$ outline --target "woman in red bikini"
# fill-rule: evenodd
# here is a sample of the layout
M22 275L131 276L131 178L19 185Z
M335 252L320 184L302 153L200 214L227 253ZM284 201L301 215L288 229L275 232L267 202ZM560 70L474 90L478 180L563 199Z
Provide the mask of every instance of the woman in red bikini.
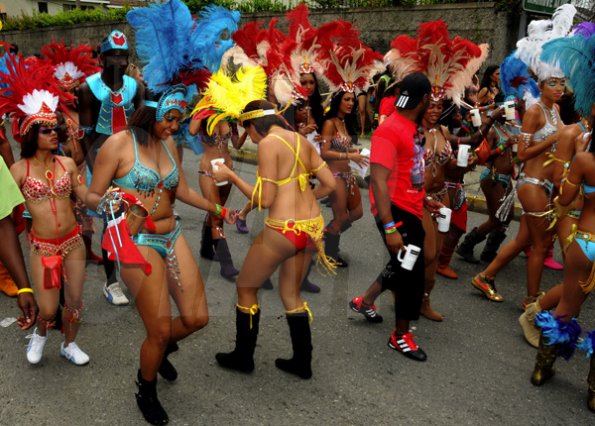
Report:
M264 229L256 238L247 255L237 280L238 301L236 307L236 347L231 353L218 353L216 359L222 367L244 372L251 372L254 368L253 356L259 328L260 310L257 294L261 284L280 266L280 295L285 308L294 352L293 359L276 359L276 367L305 379L311 378L311 355L312 349L310 327L311 313L306 302L300 297L300 285L314 251L318 252L319 260L324 266L332 268L324 253L322 240L324 223L317 200L331 193L335 187L335 181L330 171L313 146L299 133L292 131L276 111L273 104L262 100L249 102L239 120L258 147L257 185L251 185L240 178L235 172L224 166L213 172L217 181L229 180L257 206L269 210ZM308 182L313 174L321 184L312 191Z

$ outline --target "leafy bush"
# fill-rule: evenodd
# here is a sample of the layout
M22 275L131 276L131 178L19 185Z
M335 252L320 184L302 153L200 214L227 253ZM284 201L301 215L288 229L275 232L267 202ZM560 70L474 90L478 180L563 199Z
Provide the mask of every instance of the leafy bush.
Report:
M36 13L31 16L24 15L17 17L9 17L4 21L3 28L4 31L18 30L29 30L44 27L64 26L73 25L90 22L120 21L125 20L125 16L128 8L120 9L95 9L85 10L75 9L51 15L46 13Z

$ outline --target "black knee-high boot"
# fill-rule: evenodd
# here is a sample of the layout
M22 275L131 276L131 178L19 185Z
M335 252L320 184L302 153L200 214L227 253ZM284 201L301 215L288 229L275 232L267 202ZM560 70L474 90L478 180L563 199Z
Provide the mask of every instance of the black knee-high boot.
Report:
M200 256L206 259L217 261L218 259L215 252L214 248L214 244L212 236L212 227L206 224L206 218L203 223L202 234L200 243L201 245L200 252Z
M478 259L474 257L473 249L476 245L485 240L486 236L482 235L478 232L478 228L473 228L471 232L466 235L462 243L460 243L455 252L465 261L471 263L479 263Z
M590 411L595 412L595 354L591 356L590 364L590 368L588 378L588 397L587 404Z
M325 252L327 256L331 258L336 262L338 267L348 267L348 263L344 259L340 258L338 253L339 251L339 245L341 234L334 234L327 232L324 235L325 248Z
M310 379L312 376L311 362L312 358L312 351L311 332L309 322L309 317L307 312L299 312L301 313L287 314L286 316L289 327L294 355L291 359L276 359L275 364L278 368L284 371L298 376L304 379Z
M169 381L174 381L177 379L178 375L177 371L173 365L168 359L168 356L172 353L178 351L179 347L176 343L170 343L167 347L162 361L158 371L161 376L165 379Z
M254 369L254 353L259 329L260 309L257 307L255 314L245 313L236 306L236 345L234 351L227 353L216 353L216 359L220 366L226 368L246 373L251 373Z
M138 406L147 422L154 425L165 425L169 421L168 416L157 397L156 386L157 380L156 378L150 382L142 378L140 369L138 370L137 379L138 393L135 394Z
M231 280L237 275L238 275L239 271L234 267L229 247L225 238L221 238L219 239L213 240L216 254L220 263L220 274L225 278Z
M492 262L497 255L499 248L502 243L506 238L506 233L502 230L493 231L488 235L486 243L482 252L480 256L481 261L488 263Z

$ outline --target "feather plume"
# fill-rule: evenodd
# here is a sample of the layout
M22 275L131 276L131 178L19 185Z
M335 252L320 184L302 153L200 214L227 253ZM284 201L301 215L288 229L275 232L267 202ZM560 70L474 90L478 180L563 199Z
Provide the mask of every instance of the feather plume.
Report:
M587 117L591 115L591 109L592 105L595 101L595 34L590 37L585 37L578 35L573 36L557 38L545 44L541 55L541 60L546 63L557 63L570 81L574 91L575 99L575 109L580 112L583 116Z
M577 346L578 349L585 352L587 358L592 358L595 351L595 330L587 332L587 336L581 340Z
M572 35L577 35L585 37L589 37L595 34L595 23L591 22L585 21L573 27L572 31Z
M478 46L480 54L477 56L472 56L467 63L459 72L454 73L450 79L450 96L457 105L458 105L465 92L465 88L469 86L472 81L473 77L479 70L487 58L489 51L489 44L482 44ZM478 54L475 50L473 54Z
M540 91L536 82L530 75L526 64L515 56L514 52L505 58L500 67L500 74L501 88L506 96L512 96L518 99L523 99L530 104L540 97Z
M233 74L229 74L227 68L222 68L217 72L212 75L207 87L203 93L203 97L192 112L192 115L200 114L207 110L212 112L209 116L207 123L207 133L211 135L216 125L223 119L237 119L247 104L254 100L264 99L266 90L266 83L267 79L266 74L262 68L257 66L243 66Z
M133 9L127 13L127 21L135 31L136 45L137 54L144 65L143 72L148 88L156 93L161 93L166 90L174 77L181 69L190 65L190 59L191 49L187 39L193 30L194 22L186 5L180 0L169 0L162 3L153 3L146 7Z
M67 89L75 86L83 78L100 71L101 69L98 65L97 60L92 57L93 48L87 44L81 44L77 47L71 46L65 46L63 41L58 42L54 41L45 45L41 49L42 58L48 60L55 68L54 76L64 84Z
M564 321L560 318L556 318L548 311L542 311L535 316L535 325L540 328L543 335L547 340L547 345L556 345L560 354L564 359L569 360L572 356L576 348L576 344L581 333L582 329L574 317L568 322Z

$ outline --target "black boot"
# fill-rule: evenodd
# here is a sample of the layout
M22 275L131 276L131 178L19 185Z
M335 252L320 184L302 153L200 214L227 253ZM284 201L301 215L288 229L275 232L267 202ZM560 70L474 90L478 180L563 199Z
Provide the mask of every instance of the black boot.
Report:
M286 316L289 327L294 355L291 359L276 359L275 364L278 368L284 371L298 376L304 379L310 379L312 375L311 365L312 355L311 330L310 329L308 312L288 314Z
M201 245L200 252L200 256L206 259L217 261L218 260L214 249L214 244L212 236L212 227L206 224L206 219L203 223L202 234L200 243Z
M302 281L300 288L301 291L312 293L319 293L320 291L320 287L310 281L309 280L309 275L312 268L313 261L311 260L305 275Z
M478 228L473 228L473 230L466 235L464 241L457 246L456 253L465 261L471 263L478 264L479 260L474 257L473 250L476 245L485 240L486 236L478 233Z
M499 248L502 243L506 238L506 234L503 230L498 230L490 233L487 238L487 241L482 252L480 256L481 261L488 263L491 263L497 255Z
M138 393L135 394L138 406L147 422L154 425L165 425L169 421L168 416L157 397L156 388L157 379L155 379L151 382L144 380L141 375L141 371L138 369L137 379Z
M328 232L324 234L325 250L326 255L331 258L337 263L337 267L343 268L348 267L348 263L344 259L340 258L338 252L339 252L339 248L340 234L333 234Z
M245 373L251 373L254 369L254 360L253 358L259 329L260 309L253 315L242 311L236 306L236 345L234 351L227 353L216 353L216 359L220 366L226 368L231 369Z
M221 238L214 241L215 250L220 263L220 275L229 280L233 280L233 279L239 272L234 266L227 242L225 238Z
M179 347L176 343L172 343L167 346L165 353L158 371L161 376L165 379L169 381L174 381L178 378L178 374L175 368L168 359L168 355L174 352L178 351Z
M273 285L273 284L270 278L267 278L263 283L260 288L263 289L267 290L271 290L274 288Z
M590 411L595 412L595 355L591 355L590 364L590 368L588 378L588 395L587 404Z
M552 377L555 373L553 367L558 351L557 345L546 345L547 337L546 339L542 333L540 337L538 351L537 351L535 367L531 379L531 383L536 386L540 386Z

